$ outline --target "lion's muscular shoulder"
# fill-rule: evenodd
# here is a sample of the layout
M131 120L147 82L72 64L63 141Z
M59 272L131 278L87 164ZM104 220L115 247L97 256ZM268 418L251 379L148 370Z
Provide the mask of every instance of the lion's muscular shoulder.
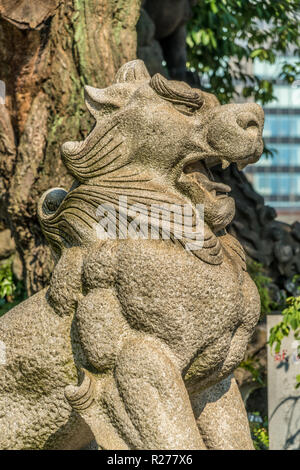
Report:
M57 313L61 316L74 314L78 303L89 291L98 288L107 288L114 284L115 279L118 247L116 242L112 241L98 241L88 247L73 247L64 249L62 254L53 272L47 294L48 301Z
M100 241L90 246L83 259L83 268L82 272L84 288L86 290L90 290L96 288L106 288L111 286L114 284L116 277L116 271L118 255L118 249L119 245L118 241L109 240L107 241Z
M63 316L68 316L74 314L77 303L82 296L82 266L84 255L84 249L80 247L72 247L68 249L65 249L54 269L51 279L49 288L47 292L47 299L50 304L58 315Z

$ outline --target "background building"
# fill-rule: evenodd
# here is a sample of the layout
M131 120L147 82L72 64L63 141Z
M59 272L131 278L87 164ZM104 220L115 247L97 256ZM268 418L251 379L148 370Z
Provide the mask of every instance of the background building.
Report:
M295 82L291 85L277 80L274 87L274 94L277 100L264 107L265 115L265 122L264 135L266 146L274 151L274 158L263 156L257 164L251 166L245 170L248 178L253 184L255 190L263 196L267 205L273 206L277 210L279 220L290 223L300 219L300 80ZM279 57L275 64L271 65L257 61L254 62L254 74L268 80L273 79L279 75L282 61L292 62L296 60L292 57Z

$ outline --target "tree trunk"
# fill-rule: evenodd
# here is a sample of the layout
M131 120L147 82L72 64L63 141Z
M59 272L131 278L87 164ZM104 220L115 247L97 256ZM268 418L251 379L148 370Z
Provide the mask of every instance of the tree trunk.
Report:
M73 181L61 161L59 148L65 140L81 140L92 126L92 122L84 107L83 86L87 83L100 88L109 85L119 67L124 63L136 57L136 23L139 16L140 0L0 0L0 78L6 85L6 105L1 105L0 122L0 217L11 230L22 260L26 287L29 294L36 292L47 282L51 269L51 257L40 228L36 213L37 202L41 194L50 187L59 186L68 189Z

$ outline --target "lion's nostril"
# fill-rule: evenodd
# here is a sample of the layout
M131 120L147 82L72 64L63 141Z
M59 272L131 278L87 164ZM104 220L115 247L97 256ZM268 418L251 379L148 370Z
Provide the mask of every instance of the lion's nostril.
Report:
M258 127L258 123L256 121L252 120L251 120L247 123L246 128L247 129L251 127Z
M259 123L252 113L244 112L246 113L240 113L237 117L236 121L239 126L246 131L256 132L259 128Z

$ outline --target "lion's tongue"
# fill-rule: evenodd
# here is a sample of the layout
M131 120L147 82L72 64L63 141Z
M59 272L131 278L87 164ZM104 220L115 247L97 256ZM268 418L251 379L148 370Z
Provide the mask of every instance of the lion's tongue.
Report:
M231 190L230 186L214 181L214 179L212 173L208 167L206 166L205 162L202 162L202 166L201 171L195 171L191 172L189 176L196 182L201 184L207 191L217 193L227 193L231 191Z
M230 192L231 190L230 186L214 181L213 175L211 171L206 164L205 160L200 161L202 162L197 162L193 164L186 168L186 172L192 180L201 185L206 191L210 192L215 195L218 193L225 194Z
M208 179L206 175L199 173L195 175L196 177L196 181L202 185L206 190L210 192L221 193L228 193L231 191L231 187L222 183L217 182L213 180Z

